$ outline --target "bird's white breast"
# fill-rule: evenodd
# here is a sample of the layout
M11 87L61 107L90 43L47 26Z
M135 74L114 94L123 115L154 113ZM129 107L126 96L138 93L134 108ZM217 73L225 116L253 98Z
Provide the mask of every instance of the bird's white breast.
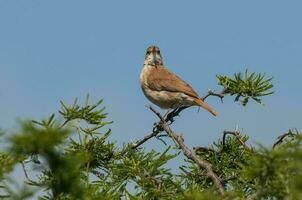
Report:
M140 80L142 88L144 84L146 87L147 85L147 77L150 72L150 67L151 67L153 66L144 65L144 66L140 74Z

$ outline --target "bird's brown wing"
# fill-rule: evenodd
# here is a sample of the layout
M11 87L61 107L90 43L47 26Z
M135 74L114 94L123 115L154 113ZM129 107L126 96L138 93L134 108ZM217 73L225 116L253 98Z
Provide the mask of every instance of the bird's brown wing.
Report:
M153 67L151 68L149 73L150 73L147 79L147 83L150 89L158 91L160 91L181 92L194 98L199 98L198 94L194 91L192 87L176 75L173 73L169 71L163 66L156 66L158 67Z

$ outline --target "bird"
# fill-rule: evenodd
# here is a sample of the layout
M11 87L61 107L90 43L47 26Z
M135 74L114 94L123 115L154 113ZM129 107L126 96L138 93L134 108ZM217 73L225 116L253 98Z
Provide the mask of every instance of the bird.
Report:
M192 87L178 76L166 68L163 63L163 58L160 51L159 47L152 45L147 48L144 60L143 67L140 74L140 84L143 92L147 99L159 107L163 109L175 109L179 108L183 106L198 106L203 108L215 116L219 115L207 104L206 104Z

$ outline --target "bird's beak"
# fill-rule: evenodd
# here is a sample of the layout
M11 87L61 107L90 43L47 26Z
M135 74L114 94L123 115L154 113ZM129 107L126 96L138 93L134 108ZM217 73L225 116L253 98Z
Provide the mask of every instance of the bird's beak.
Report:
M156 53L154 52L152 52L152 64L156 65Z

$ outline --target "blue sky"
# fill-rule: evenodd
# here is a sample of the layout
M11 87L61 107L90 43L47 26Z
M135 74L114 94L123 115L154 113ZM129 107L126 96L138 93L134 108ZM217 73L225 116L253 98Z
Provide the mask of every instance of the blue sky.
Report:
M74 0L56 1L24 0L22 1L0 1L0 128L11 129L16 126L16 120L29 118L40 119L46 117L59 109L59 100L70 102L76 97L84 98L89 92L93 100L103 98L110 119L114 121L112 139L117 140L119 144L143 137L150 131L155 118L145 107L149 103L143 95L139 85L139 76L146 48L153 43L161 47L165 65L188 82L202 95L209 89L220 90L216 83L215 74L231 75L239 71L244 71L246 67L251 71L263 72L274 77L275 94L264 98L265 106L253 103L245 107L233 102L233 98L227 97L222 105L218 99L212 98L207 102L221 114L216 119L203 110L198 113L196 108L185 111L173 126L174 130L184 135L186 143L190 146L207 145L221 136L223 129L233 130L237 124L254 141L268 145L272 144L276 137L290 128L297 128L301 130L301 117L302 113L301 102L302 93L300 79L302 72L301 47L302 49L301 1L279 1L275 0L259 1L156 1L78 1ZM146 148L162 146L159 141L152 141L146 144Z

